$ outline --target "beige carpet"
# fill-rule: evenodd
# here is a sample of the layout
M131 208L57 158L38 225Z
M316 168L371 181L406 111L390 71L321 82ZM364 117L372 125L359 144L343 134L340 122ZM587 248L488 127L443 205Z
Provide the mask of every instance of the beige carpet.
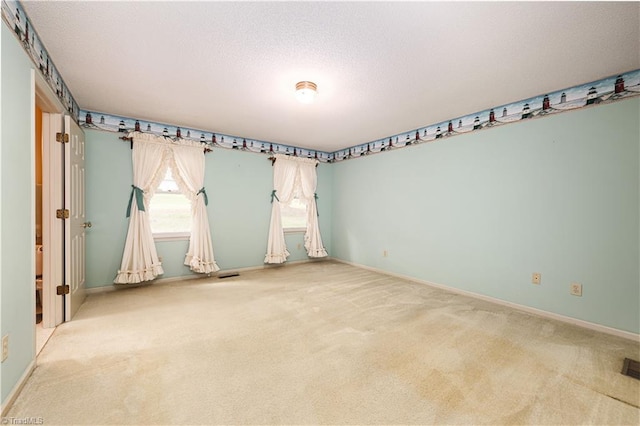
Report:
M42 417L45 424L514 424L640 424L640 381L619 374L624 357L639 358L640 347L638 343L522 313L518 311L333 262L315 262L244 273L237 278L196 280L90 295L73 321L58 328L38 359L38 366L8 415L14 417Z

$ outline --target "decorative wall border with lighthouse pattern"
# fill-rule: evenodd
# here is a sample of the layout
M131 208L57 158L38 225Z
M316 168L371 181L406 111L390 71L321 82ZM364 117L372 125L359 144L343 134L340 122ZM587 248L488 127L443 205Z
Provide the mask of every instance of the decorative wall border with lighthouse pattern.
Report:
M539 118L558 113L611 102L640 95L640 69L627 72L592 82L462 116L332 152L317 151L288 145L222 134L209 131L165 124L108 114L81 110L67 87L19 1L13 0L1 0L2 18L18 39L20 43L69 114L83 127L116 132L125 132L136 130L172 137L180 137L198 141L209 147L218 147L267 154L277 153L314 158L322 162L333 163L441 139L534 118Z
M331 162L337 162L427 142L445 139L449 137L530 119L543 117L563 112L612 102L640 95L640 70L635 70L585 84L512 103L495 107L475 113L447 120L407 132L398 134L373 141L353 146L331 153Z
M22 47L52 90L56 95L68 114L77 122L78 120L80 109L57 69L52 59L44 46L31 22L19 1L9 0L2 0L1 9L2 18L19 41Z
M81 110L79 124L84 128L115 132L125 134L132 131L151 133L170 138L180 138L202 143L203 147L210 148L217 147L266 154L280 154L304 157L315 158L322 162L331 162L331 153L288 145L246 138L187 127L173 125L97 112Z
M322 162L333 163L397 149L413 145L447 139L453 136L536 118L540 118L559 113L616 101L640 95L640 69L589 83L489 109L448 120L396 135L357 145L330 153L281 144L221 134L203 130L176 126L106 114L81 110L80 123L83 127L125 133L134 130L152 133L169 137L185 138L200 142L207 147L218 147L267 154L277 153L296 156L315 158Z

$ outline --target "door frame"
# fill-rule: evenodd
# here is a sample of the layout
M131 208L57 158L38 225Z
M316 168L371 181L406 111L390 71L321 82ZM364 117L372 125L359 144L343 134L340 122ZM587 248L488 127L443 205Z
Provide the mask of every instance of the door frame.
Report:
M42 187L42 221L43 265L42 324L44 328L53 328L64 321L63 298L56 296L56 286L64 283L63 270L64 254L62 249L63 245L62 221L55 218L55 210L61 207L60 199L64 183L62 173L62 147L55 142L56 133L62 131L64 109L47 83L41 75L35 72L35 102L42 111L42 174L43 178ZM58 188L58 198L54 191ZM33 180L35 185L35 166ZM35 286L35 272L34 274L34 288ZM35 254L35 238L34 249Z

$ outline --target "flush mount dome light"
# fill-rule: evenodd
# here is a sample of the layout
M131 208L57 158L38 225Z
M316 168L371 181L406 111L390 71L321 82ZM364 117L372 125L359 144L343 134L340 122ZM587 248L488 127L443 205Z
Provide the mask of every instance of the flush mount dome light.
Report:
M317 94L317 86L315 83L308 81L301 81L296 84L296 96L298 100L302 103L311 103L315 98Z

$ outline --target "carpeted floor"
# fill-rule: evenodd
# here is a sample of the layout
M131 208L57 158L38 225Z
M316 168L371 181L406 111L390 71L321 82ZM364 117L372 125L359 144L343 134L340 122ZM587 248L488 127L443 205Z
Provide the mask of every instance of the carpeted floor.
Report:
M12 417L42 417L45 424L578 424L640 424L640 381L619 374L624 357L639 358L640 344L506 308L328 260L243 273L238 277L221 280L215 278L143 287L89 296L73 321L58 328L38 358L38 365L8 415Z

